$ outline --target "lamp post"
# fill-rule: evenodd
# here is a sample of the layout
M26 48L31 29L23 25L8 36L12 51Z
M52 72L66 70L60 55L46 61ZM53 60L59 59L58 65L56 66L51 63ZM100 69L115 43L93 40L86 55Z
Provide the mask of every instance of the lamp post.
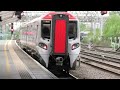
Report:
M103 34L103 16L101 16L101 29L100 27L101 34L101 38Z

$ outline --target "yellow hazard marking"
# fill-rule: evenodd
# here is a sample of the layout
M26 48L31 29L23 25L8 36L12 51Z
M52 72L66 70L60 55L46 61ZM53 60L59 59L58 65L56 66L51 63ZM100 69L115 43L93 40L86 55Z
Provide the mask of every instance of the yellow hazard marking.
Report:
M7 72L10 72L10 66L8 56L6 49L7 51L6 47L8 42L7 40L4 46L4 52L6 60L6 64Z

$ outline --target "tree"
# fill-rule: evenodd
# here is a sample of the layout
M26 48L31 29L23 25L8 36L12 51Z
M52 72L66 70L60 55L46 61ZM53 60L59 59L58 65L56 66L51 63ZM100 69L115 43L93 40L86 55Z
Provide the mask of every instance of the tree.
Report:
M108 14L112 15L116 14L120 15L120 11L112 11Z
M85 31L86 29L86 25L82 23L80 25L80 29L81 31Z
M120 36L120 16L117 14L112 14L112 16L111 14L107 20L106 20L103 30L104 32L103 33L104 37L108 38L109 37L115 37Z

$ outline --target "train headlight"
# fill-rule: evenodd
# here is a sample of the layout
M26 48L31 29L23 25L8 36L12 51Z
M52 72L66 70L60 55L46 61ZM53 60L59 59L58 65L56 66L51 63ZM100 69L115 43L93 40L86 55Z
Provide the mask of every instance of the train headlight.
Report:
M44 43L39 43L38 46L46 50L47 50L47 45Z
M78 43L76 43L72 45L72 50L73 50L79 47L81 45Z

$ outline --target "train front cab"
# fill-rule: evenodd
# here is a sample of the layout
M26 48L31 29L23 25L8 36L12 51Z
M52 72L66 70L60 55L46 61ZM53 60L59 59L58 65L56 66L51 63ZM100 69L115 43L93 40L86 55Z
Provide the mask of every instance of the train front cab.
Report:
M66 24L66 27L68 25L68 28L66 28L67 30L66 31L67 34L66 34L67 35L66 38L68 39L66 41L67 43L66 43L67 46L66 47L67 49L65 49L66 50L66 53L61 55L61 54L57 54L57 55L53 54L51 55L51 53L50 52L49 65L52 64L51 66L54 65L52 63L54 63L55 65L61 65L62 68L66 70L72 69L75 70L76 68L80 66L80 28L79 28L79 21L77 19L74 19L74 20L73 19L72 20L68 19L68 22L66 20L67 24ZM64 35L58 35L58 34L56 36L58 35L58 39L59 37L62 38L62 39L59 39L59 44L62 46L57 48L61 48L64 43L63 44L60 44L61 42L60 40L62 40L63 42L64 38L63 39ZM60 28L64 26L64 22L61 24L61 26L59 25ZM54 43L51 44L54 45L55 42L55 38L53 38L54 40L51 41L54 42ZM65 20L65 19L62 20L61 18L61 21ZM53 33L57 33L55 31ZM53 25L53 22L52 22L52 25ZM57 25L56 23L54 23L55 24ZM63 34L65 33L62 32ZM58 19L59 21L60 19ZM59 32L59 34L61 33ZM51 27L54 28L54 27ZM53 49L54 47L52 48ZM67 18L67 17L66 17ZM57 20L57 19L56 20ZM53 29L52 29L53 30ZM52 36L53 37L53 36ZM63 36L63 37L62 37ZM52 50L53 51L53 50ZM58 62L59 61L59 62ZM62 63L62 64L61 64Z
M67 52L68 54L62 56L62 58L65 58L63 62L62 63L64 64L56 63L57 59L59 61L61 57L61 55L59 55L55 56L51 55L51 52L52 48L50 44L51 40L51 32L50 34L52 25L51 23L53 22L50 20L42 20L41 23L41 31L38 33L41 33L39 47L43 48L42 49L38 48L38 50L40 54L42 59L42 63L43 63L46 68L47 66L47 68L55 65L56 67L58 66L59 68L59 66L63 68L64 69L73 69L75 70L78 66L79 68L80 62L80 35L79 22L76 18L75 20L71 19L73 20L69 20L68 29L68 36L67 45L66 49L67 47ZM46 27L46 31L44 31L45 29ZM63 66L60 66L61 65Z

